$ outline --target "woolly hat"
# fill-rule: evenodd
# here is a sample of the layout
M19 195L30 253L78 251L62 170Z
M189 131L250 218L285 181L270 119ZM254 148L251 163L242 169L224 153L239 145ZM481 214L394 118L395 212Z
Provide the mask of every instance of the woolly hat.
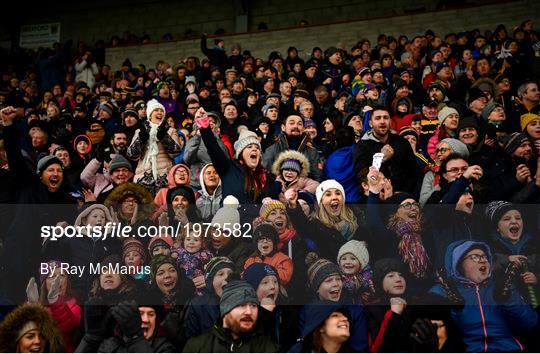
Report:
M150 241L148 245L148 250L151 256L152 256L154 248L158 247L159 246L163 246L168 248L172 248L173 246L173 238L168 235L160 235L156 237L153 237Z
M272 172L275 176L279 176L282 170L289 169L296 171L299 175L299 177L307 177L310 169L309 161L306 156L301 153L295 150L285 150L278 155L272 166Z
M213 279L219 270L223 269L228 268L235 271L235 265L229 258L225 257L212 257L204 267L204 274L206 286L208 290L212 293L214 293L213 284Z
M353 256L357 258L360 263L360 269L362 269L369 264L369 254L365 242L356 240L350 240L342 246L339 250L337 259L337 263L339 264L341 257L348 253L352 254Z
M491 201L487 206L485 210L485 214L489 221L493 223L497 223L505 213L511 210L517 209L512 203L505 201Z
M91 139L87 135L81 134L74 138L73 143L73 147L76 152L78 143L82 141L87 143L88 146L87 149L84 154L88 154L91 152L92 148L92 143Z
M272 104L267 104L263 106L262 109L263 116L266 117L269 109L278 109L278 107L276 105Z
M540 120L540 115L535 114L531 113L527 113L523 115L521 115L520 120L521 128L523 132L526 128L528 124L535 120Z
M247 282L238 280L234 280L224 285L222 295L220 299L220 312L221 318L228 313L236 307L248 303L253 303L259 305L259 301L257 297L256 293L252 286Z
M179 186L172 188L167 191L167 202L168 204L172 204L172 202L176 196L182 196L186 199L187 199L190 205L194 205L195 203L195 195L193 191L190 187L186 186Z
M336 275L340 276L340 270L338 266L328 260L320 258L311 264L310 264L307 272L309 284L312 290L316 293L320 286L328 277Z
M223 227L226 223L232 225L240 223L240 215L238 209L239 203L238 199L231 195L229 195L222 200L223 205L216 213L212 219L211 223L219 225L221 230L228 229L230 230L230 226L227 228Z
M417 140L418 142L418 132L411 126L405 126L400 129L399 134L401 137L410 136L408 135L415 137Z
M498 103L493 101L494 102L489 102L485 107L482 112L482 116L484 120L488 121L489 116L495 108L500 107L502 107L502 105Z
M147 104L146 110L147 118L150 119L152 112L157 109L162 109L164 113L165 111L165 107L155 99L151 99Z
M113 107L108 103L104 103L100 104L98 111L99 109L99 111L103 110L107 112L112 116L113 112Z
M261 150L261 145L258 139L257 134L249 130L246 126L242 126L238 128L239 132L239 136L237 140L234 144L235 158L238 159L243 149L249 145L254 144L258 146L259 150Z
M393 272L400 272L404 277L405 269L403 263L396 259L392 258L385 258L377 260L374 264L373 271L373 282L375 287L378 292L384 293L382 290L382 283L384 278L388 273Z
M449 145L453 152L459 155L464 159L468 159L468 158L470 154L469 150L466 144L457 139L451 138L446 138L441 141L441 142L445 142Z
M306 118L305 120L304 118L304 126L305 128L312 127L312 126L316 128L317 127L315 122L314 120L310 118Z
M257 243L260 238L265 237L269 238L271 239L275 250L275 248L279 242L279 235L277 229L270 223L266 222L262 222L262 223L256 226L253 231L252 237L254 242Z
M279 276L277 270L272 266L268 264L264 263L254 263L244 270L243 279L248 283L256 290L263 279L267 276L275 276L279 284Z
M142 242L134 238L129 238L131 239L128 239L123 242L122 251L122 257L125 258L127 254L131 251L134 251L140 254L142 259L142 263L146 262L147 255L146 251Z
M483 97L487 99L487 97L485 93L477 87L473 87L468 91L467 105L469 105L474 101L479 98Z
M325 54L326 58L328 58L335 54L339 52L339 49L333 46L327 49Z
M285 206L281 201L272 199L269 197L267 197L262 200L262 205L259 212L259 216L264 219L266 219L271 212L276 209L280 209L285 210Z
M337 189L342 193L344 200L346 196L344 189L342 185L338 182L336 180L330 179L331 180L326 180L319 184L319 185L316 190L316 195L317 203L320 204L321 202L322 197L325 192L330 189Z
M442 126L446 118L451 114L456 114L459 118L459 114L458 111L454 108L446 106L445 105L438 113L439 125Z
M109 173L111 173L115 170L119 168L125 168L129 170L131 172L133 172L133 168L129 161L123 156L119 154L117 154L111 161L109 165Z
M476 118L472 116L468 116L461 119L460 119L457 130L458 135L460 131L465 128L475 128L478 132L479 128Z
M36 172L38 176L41 176L44 170L47 169L50 165L55 164L59 164L62 168L63 170L63 164L61 160L57 157L53 155L48 155L43 157L39 160L37 164L37 168Z
M371 74L371 71L369 67L365 67L361 68L358 72L358 74L361 78L367 74Z
M530 140L529 139L527 135L523 133L522 133L515 132L505 137L502 146L504 150L504 152L508 155L512 155L519 146L526 141Z
M155 283L156 274L158 270L162 265L166 264L170 264L174 266L176 269L176 260L170 256L164 255L155 255L151 260L151 278L153 283Z

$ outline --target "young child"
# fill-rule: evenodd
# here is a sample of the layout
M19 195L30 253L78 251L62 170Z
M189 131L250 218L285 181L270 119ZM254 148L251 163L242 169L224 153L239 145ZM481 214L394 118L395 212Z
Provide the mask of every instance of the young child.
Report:
M179 243L175 243L171 251L172 254L177 253L177 263L178 267L184 270L186 274L193 282L197 290L197 295L202 295L203 291L206 286L204 279L204 267L213 256L213 255L207 248L204 242L204 230L191 223L189 229L183 228L183 232L179 239Z
M293 150L288 150L279 154L272 167L272 172L276 177L276 183L281 183L281 191L279 194L279 200L284 203L285 201L284 193L287 189L294 188L299 192L303 191L314 194L319 183L316 181L307 177L310 170L309 160L300 152Z
M344 291L350 295L354 302L367 301L374 293L374 288L372 278L372 271L369 265L369 254L364 241L350 240L339 249L337 260L342 275Z
M142 242L134 238L130 238L123 242L122 253L122 257L125 265L137 267L135 272L130 272L130 274L134 279L143 280L146 282L149 280L149 275L145 274L143 270L143 267L146 261L147 257L146 251Z
M277 250L277 245L279 241L279 237L278 232L272 224L264 222L258 225L253 232L253 240L257 249L256 255L248 258L244 265L244 269L247 269L252 263L265 263L273 266L278 271L280 283L284 285L288 284L292 277L293 273L293 263L290 257L283 253Z
M148 250L151 257L162 254L163 255L170 255L174 258L178 258L171 255L171 249L173 246L173 238L166 234L160 235L151 239L148 246Z

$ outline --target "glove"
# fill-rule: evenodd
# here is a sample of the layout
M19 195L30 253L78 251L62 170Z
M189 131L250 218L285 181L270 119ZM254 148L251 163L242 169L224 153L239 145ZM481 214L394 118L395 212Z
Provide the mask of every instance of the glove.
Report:
M421 351L434 352L438 351L439 339L437 333L437 326L430 321L429 319L425 318L419 318L412 324L412 331L410 334L410 336L415 342L423 347Z
M505 269L504 273L495 275L494 292L494 298L496 302L501 304L506 303L509 299L511 295L514 281L520 272L519 267L516 263L510 261Z
M97 161L101 162L101 163L105 162L109 163L111 160L110 151L107 150L109 149L97 149L96 157L95 157Z
M205 112L204 115L202 117L194 119L197 125L200 129L204 129L209 127L209 125L210 121L208 116Z
M140 314L138 308L134 302L122 302L112 308L111 311L112 315L117 322L124 336L130 338L138 337L143 335L141 324L141 319Z
M85 330L87 334L103 338L105 333L106 328L105 323L105 314L107 307L103 305L103 300L99 297L95 297L90 299L85 303L84 310L84 320Z
M159 141L160 141L166 136L168 128L168 125L165 119L163 119L162 123L159 125L158 130L156 136Z
M146 144L149 139L149 134L147 130L146 130L144 126L141 126L140 130L139 131L139 136L138 134L141 144Z
M56 276L49 290L47 295L48 303L50 304L55 303L58 299L60 295L60 276Z
M27 299L28 303L32 304L36 304L39 303L39 293L36 281L34 277L32 277L29 281L27 286L26 289Z

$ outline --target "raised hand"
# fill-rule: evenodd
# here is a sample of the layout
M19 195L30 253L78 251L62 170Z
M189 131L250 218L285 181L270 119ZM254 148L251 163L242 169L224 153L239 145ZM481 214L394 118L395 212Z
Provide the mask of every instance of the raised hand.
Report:
M34 277L31 277L29 281L26 288L27 299L28 303L32 304L36 304L39 303L39 293L36 281Z

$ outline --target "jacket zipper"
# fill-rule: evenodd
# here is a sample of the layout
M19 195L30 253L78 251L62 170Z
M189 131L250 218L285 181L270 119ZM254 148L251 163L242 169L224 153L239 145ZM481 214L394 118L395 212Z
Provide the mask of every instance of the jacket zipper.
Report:
M479 287L477 284L475 287L477 297L478 305L479 307L482 320L482 324L484 333L484 352L488 352L488 347L487 338L487 336L488 338L484 312L483 307L479 292Z

